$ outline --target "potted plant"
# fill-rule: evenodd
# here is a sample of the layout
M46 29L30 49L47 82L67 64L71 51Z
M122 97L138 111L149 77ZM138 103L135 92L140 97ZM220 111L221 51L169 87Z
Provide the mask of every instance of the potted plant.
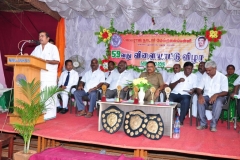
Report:
M33 153L29 150L32 133L34 132L35 127L37 120L43 113L47 109L47 105L48 105L55 94L63 90L61 88L60 90L57 86L47 87L42 90L42 91L38 92L40 89L41 84L39 80L35 82L35 79L33 79L32 82L27 82L24 80L19 80L19 82L21 94L23 94L25 98L25 101L20 99L16 99L17 106L14 106L14 110L18 115L21 121L21 123L17 123L13 124L14 130L20 134L23 138L24 142L24 150L15 154L14 155L14 159L17 160L17 159L24 160L29 158Z

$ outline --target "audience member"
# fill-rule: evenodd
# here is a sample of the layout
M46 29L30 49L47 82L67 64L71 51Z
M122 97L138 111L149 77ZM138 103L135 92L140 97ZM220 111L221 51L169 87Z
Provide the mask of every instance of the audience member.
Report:
M228 79L228 92L231 94L233 92L234 88L234 81L240 76L234 73L235 71L235 66L233 65L228 65L226 69L227 73L227 75L226 75ZM236 104L235 100L230 100L229 109L230 114L229 116L231 120L234 116L235 118L235 108ZM225 112L224 111L223 116L222 118L226 120L227 120L227 112Z
M180 110L181 110L179 119L180 121L180 125L183 125L183 122L187 113L188 113L190 103L191 95L196 87L196 75L192 73L193 68L193 64L190 62L185 62L184 67L184 71L182 72L176 73L172 80L172 81L169 86L172 90L171 94L170 95L169 100L173 102L177 102L181 104Z
M225 76L221 73L217 71L217 67L215 62L213 61L207 61L205 65L206 71L197 87L198 101L198 111L200 119L200 125L196 128L199 130L206 129L208 126L205 114L206 107L210 105L212 105L212 119L210 125L210 131L215 132L217 131L216 127L217 123L218 120L222 110L222 106L226 101L226 97L225 97L228 93L228 81L226 76ZM203 90L203 95L202 93Z
M63 88L62 89L67 92L61 92L60 94L62 101L62 107L59 101L59 98L57 101L57 113L61 112L59 113L66 114L64 113L68 112L68 101L69 97L68 93L73 85L77 85L79 78L78 71L77 73L74 69L73 71L73 64L72 60L66 60L65 62L65 66L66 70L62 72L60 77L58 83L59 88Z
M146 78L150 84L154 87L155 87L156 91L155 93L154 100L158 97L159 97L160 93L164 88L164 84L162 76L160 73L155 72L156 69L155 64L153 61L148 61L147 64L147 72L143 72L139 77L139 78L143 77L147 77ZM148 89L145 94L145 96L144 100L149 102L150 101L152 100L151 93L149 89Z
M106 84L108 88L106 92L106 98L113 98L117 97L117 86L121 86L122 89L120 93L120 99L125 99L128 88L127 85L128 81L132 81L134 79L131 73L127 70L127 62L122 60L118 63L118 66L116 70L112 71L111 75L107 78L106 83Z
M84 116L87 118L89 118L93 116L93 112L95 105L96 107L97 95L97 89L99 89L105 81L105 77L104 72L103 72L97 68L99 68L98 60L95 58L91 60L91 70L87 71L82 78L77 89L74 93L75 100L76 100L78 111L77 116ZM85 107L83 102L82 99L83 96L88 96L88 97L90 100L90 104L89 111L87 112L85 111Z
M180 72L181 71L181 67L180 64L174 64L173 69L173 73L169 75L166 82L165 83L165 87L168 87L172 80L175 74Z
M114 70L115 68L115 63L113 61L109 61L108 64L108 72L105 72L105 79L107 79L111 74Z

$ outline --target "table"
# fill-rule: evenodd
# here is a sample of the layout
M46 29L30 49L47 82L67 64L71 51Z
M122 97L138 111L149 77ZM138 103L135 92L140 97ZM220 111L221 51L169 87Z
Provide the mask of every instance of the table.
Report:
M116 106L122 110L123 112L124 110L124 118L126 113L127 112L138 109L142 110L146 114L155 114L159 113L164 123L164 135L166 136L170 136L171 139L172 137L172 133L174 118L174 114L173 114L175 106L176 108L177 103L173 103L170 105L166 105L166 103L164 102L159 103L155 104L149 104L145 102L144 104L135 104L127 102L118 103L112 102L103 102L99 101L97 102L99 105L99 114L98 127L98 131L101 131L103 128L101 118L102 120L101 115L102 111L106 109L111 106ZM121 130L123 131L123 124L120 129Z
M0 133L0 160L2 157L2 147L8 145L8 158L11 159L13 158L13 141L14 135L10 134Z

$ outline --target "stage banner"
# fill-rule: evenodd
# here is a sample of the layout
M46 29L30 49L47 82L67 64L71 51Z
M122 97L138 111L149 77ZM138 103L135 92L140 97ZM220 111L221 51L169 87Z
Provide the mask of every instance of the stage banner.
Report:
M146 61L154 61L157 67L167 67L167 68L171 67L178 62L182 67L185 62L189 61L195 64L197 64L202 61L205 61L205 59L208 59L209 52L209 48L208 41L205 37L201 36L197 37L194 35L183 35L177 36L152 34L138 35L132 35L130 34L126 35L122 35L114 34L110 43L110 51L111 55L110 59L117 63L121 60L127 60L128 65L141 66L146 66Z

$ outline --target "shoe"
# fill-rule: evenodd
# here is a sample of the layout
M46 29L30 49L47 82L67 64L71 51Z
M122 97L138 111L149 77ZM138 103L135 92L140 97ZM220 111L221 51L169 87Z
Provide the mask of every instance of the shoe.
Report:
M93 114L92 112L88 112L85 116L85 118L90 118L94 115Z
M67 113L68 111L68 109L67 108L63 108L60 113L63 114Z
M183 126L183 122L180 122L180 126Z
M57 107L57 113L58 113L64 108L59 107Z
M78 111L77 115L75 116L82 116L86 115L86 114L85 110L81 110L83 111Z
M216 127L211 127L210 130L212 132L216 132L217 131Z
M209 127L207 126L199 126L198 125L197 130L201 130L206 129Z

